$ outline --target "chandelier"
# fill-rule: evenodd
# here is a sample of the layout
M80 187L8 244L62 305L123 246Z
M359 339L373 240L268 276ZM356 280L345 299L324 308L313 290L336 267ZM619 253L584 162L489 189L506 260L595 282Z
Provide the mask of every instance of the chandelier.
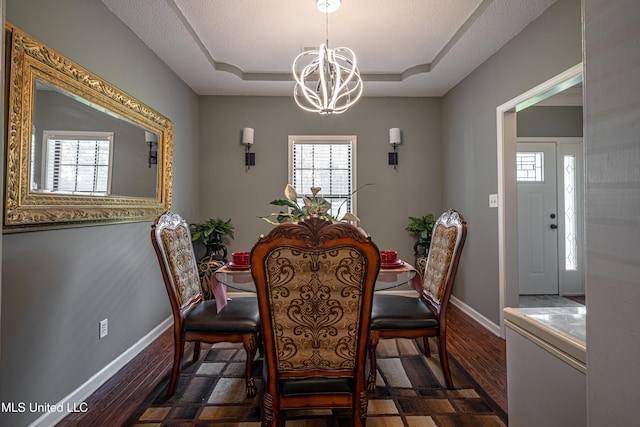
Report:
M317 8L325 13L326 21L326 43L320 45L319 50L310 50L303 52L294 59L292 68L295 80L294 98L299 107L307 111L323 114L339 114L344 112L359 99L362 93L363 87L354 52L350 49L345 47L330 49L328 43L328 13L336 10L340 3L339 0L317 0Z

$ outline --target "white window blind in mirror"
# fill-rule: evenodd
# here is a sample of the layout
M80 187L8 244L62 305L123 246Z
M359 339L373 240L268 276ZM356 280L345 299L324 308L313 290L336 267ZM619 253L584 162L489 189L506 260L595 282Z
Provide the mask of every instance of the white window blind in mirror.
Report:
M330 202L332 206L330 214L339 218L347 212L355 213L355 196L353 192L355 188L355 137L335 136L299 136L289 138L289 178L300 198L298 202L303 205L301 196L311 196L311 187L321 187L321 191L317 194Z
M113 132L58 132L44 131L43 139L45 146L43 153L43 186L42 190L47 191L67 194L94 195L106 195L110 194L112 148L114 136Z

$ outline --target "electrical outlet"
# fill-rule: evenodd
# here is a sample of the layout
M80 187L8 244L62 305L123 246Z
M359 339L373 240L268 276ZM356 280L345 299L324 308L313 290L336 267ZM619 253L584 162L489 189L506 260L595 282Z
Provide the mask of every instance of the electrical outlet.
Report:
M99 339L101 339L108 335L108 319L105 319L99 322Z
M490 194L489 197L489 207L492 208L497 208L498 206L498 195L496 194Z

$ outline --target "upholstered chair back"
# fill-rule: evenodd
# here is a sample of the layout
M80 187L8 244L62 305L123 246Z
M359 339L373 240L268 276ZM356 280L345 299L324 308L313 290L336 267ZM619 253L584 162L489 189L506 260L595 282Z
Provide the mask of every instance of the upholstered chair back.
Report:
M165 281L174 313L178 312L183 314L189 310L192 305L203 299L197 265L188 224L177 214L169 212L160 217L155 228L153 242L161 256L162 273L166 276Z
M258 294L263 322L268 325L271 333L265 340L272 340L278 371L283 372L318 370L353 369L356 363L365 361L357 359L360 330L368 328L372 295L379 266L379 254L375 245L355 227L345 223L333 223L321 217L310 217L296 224L281 224L258 242L252 254L252 270Z
M427 263L424 274L423 289L423 294L436 311L440 312L444 301L448 301L452 287L466 233L466 223L455 210L448 210L439 217L434 225Z
M257 292L265 351L264 357L267 381L264 400L265 419L275 424L280 410L297 407L330 407L347 406L353 409L356 426L361 424L366 416L367 396L365 377L368 338L373 294L380 264L380 254L375 244L357 228L347 223L333 223L321 217L312 216L295 223L280 224L260 239L251 252L251 269Z
M283 247L269 252L265 260L266 280L266 296L270 310L270 318L273 325L275 350L280 371L302 371L312 369L353 369L356 362L358 337L356 333L362 323L362 311L366 310L363 299L367 263L364 254L350 247L339 247L331 250L305 249L294 247Z

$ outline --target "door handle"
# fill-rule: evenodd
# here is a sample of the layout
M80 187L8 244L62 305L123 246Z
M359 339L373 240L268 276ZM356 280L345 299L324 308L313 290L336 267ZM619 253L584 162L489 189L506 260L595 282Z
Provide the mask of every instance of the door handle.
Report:
M559 227L555 224L551 224L550 227L552 229L556 229Z

